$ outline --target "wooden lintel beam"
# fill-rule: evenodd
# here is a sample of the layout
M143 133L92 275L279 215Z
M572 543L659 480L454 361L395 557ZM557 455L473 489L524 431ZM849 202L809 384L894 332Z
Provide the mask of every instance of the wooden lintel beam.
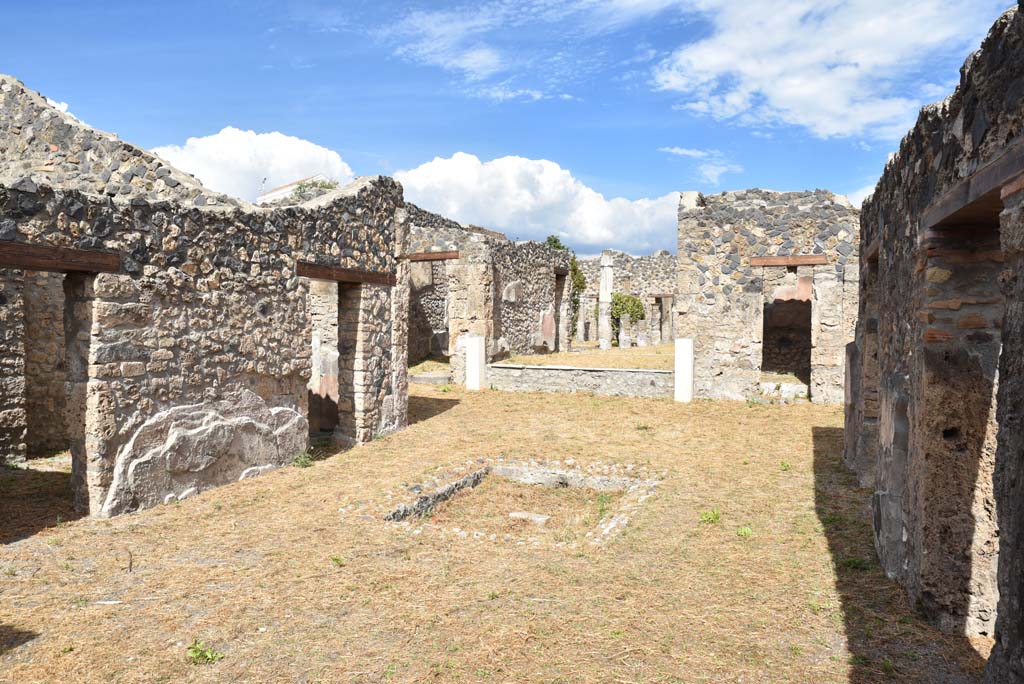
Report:
M828 258L824 255L796 255L793 256L751 257L750 262L750 266L787 266L824 265L828 263Z
M411 254L406 257L410 262L435 261L454 260L458 260L460 255L459 251L448 251L444 252L422 252Z
M75 249L55 246L35 245L18 242L0 241L0 267L40 271L70 272L113 273L121 270L121 256L117 253Z
M355 283L388 286L394 286L398 282L396 277L393 273L376 272L358 269L343 268L338 266L318 264L304 261L298 261L296 270L297 276L321 280L335 281L341 283Z
M1002 207L1001 189L1011 184L1024 174L1024 143L1019 143L1007 149L999 156L971 175L958 183L944 194L923 212L920 226L925 230L940 226L997 224Z
M569 274L569 269L564 267L555 267L554 272L556 276L565 276Z

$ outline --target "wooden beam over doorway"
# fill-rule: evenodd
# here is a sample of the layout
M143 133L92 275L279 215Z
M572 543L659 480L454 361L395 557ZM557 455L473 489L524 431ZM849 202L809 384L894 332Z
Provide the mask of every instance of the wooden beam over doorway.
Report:
M353 283L392 286L396 285L397 281L395 274L391 273L378 272L356 269L343 268L338 266L317 264L312 262L298 261L296 269L297 276L320 280L325 280L343 283Z
M121 270L121 258L118 253L76 249L54 246L38 245L16 242L0 241L0 267L38 271L70 272L113 273Z

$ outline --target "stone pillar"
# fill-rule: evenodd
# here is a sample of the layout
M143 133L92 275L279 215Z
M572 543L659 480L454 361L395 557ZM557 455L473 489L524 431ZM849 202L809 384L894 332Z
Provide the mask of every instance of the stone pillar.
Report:
M466 389L472 391L479 391L483 388L486 381L486 340L483 336L468 334L464 336L466 353Z
M68 274L64 280L65 310L64 316L66 369L66 406L65 419L72 458L72 486L74 494L74 507L78 512L97 514L101 512L111 480L114 464L106 459L108 448L106 436L115 434L118 419L111 399L110 382L91 378L91 369L111 368L111 373L116 365L99 364L98 338L94 338L95 277L87 274ZM121 281L127 277L103 274L104 293L112 296Z
M2 348L0 355L0 464L23 462L26 456L26 431L27 423L25 385L24 312L23 297L24 279L22 271L0 269L0 341Z
M629 315L625 314L619 318L618 344L621 349L625 349L632 346L632 340L630 335L631 319Z
M598 314L598 329L599 347L603 350L610 349L612 344L612 333L611 310L614 275L613 270L613 255L609 252L603 252L601 257Z
M692 402L693 394L694 354L693 340L688 338L676 338L675 343L674 382L674 398L676 402L688 403Z
M466 349L464 337L470 334L484 337L486 360L490 360L495 336L495 293L493 256L485 243L470 242L462 246L459 260L450 263L448 270L449 283L448 288L449 352L453 384L463 384L466 379Z
M987 667L985 680L987 684L1024 684L1024 548L1024 183L1019 180L1003 194L1004 209L1000 218L1000 238L1005 260L1003 274L1006 305L1002 329L1003 346L1000 360L997 419L999 428L994 481L997 515L999 523L998 604L994 646Z
M844 400L844 381L845 347L848 340L843 329L843 282L837 276L831 265L813 267L813 284L811 335L812 340L810 397L812 402L820 404L842 404Z

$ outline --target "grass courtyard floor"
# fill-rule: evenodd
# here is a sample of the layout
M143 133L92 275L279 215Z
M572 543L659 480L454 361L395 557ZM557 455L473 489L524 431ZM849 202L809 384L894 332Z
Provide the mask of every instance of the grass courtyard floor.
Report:
M940 634L919 620L873 559L868 499L841 465L841 410L810 405L762 406L717 401L680 405L668 401L461 391L414 386L409 429L301 468L290 467L167 506L110 520L67 520L58 510L69 494L63 473L0 470L0 683L71 682L543 682L547 683L732 682L759 683L978 682L988 644ZM434 532L382 521L373 513L439 467L500 455L521 459L633 463L665 473L657 492L634 513L627 528L604 547L517 544ZM185 651L196 639L216 663L192 664ZM464 517L474 491L450 514ZM497 493L520 506L515 492Z
M668 343L645 347L613 348L606 350L601 350L591 345L575 347L574 351L544 354L521 355L510 358L507 362L528 365L550 366L555 365L572 366L586 368L627 368L657 370L674 370L674 343Z

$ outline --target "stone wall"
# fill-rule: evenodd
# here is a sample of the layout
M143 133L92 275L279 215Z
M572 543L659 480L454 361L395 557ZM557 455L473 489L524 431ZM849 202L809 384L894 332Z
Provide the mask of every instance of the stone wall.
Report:
M1013 474L1020 469L1019 383L1019 311L1016 204L1019 193L1013 189L1006 161L1022 154L1018 135L1024 126L1024 24L1017 9L1001 16L980 50L965 61L957 91L943 102L925 107L862 210L860 319L855 342L848 351L850 409L847 414L845 460L873 490L874 532L879 558L887 573L905 586L913 602L936 624L952 633L995 634L998 641L989 664L988 682L1024 682L1020 619L1022 549L1020 496ZM973 191L987 183L997 183L983 196Z
M80 414L69 428L80 500L91 512L109 515L143 507L290 462L308 444L308 389L314 324L309 305L309 281L296 276L296 261L301 260L381 273L395 273L397 236L403 221L401 186L387 178L364 179L307 205L270 211L252 208L216 210L135 199L125 205L71 191L55 191L25 179L0 187L0 220L6 226L5 239L30 244L119 252L123 272L83 278L65 306L81 353L67 352L72 410ZM360 443L402 425L405 401L394 356L396 343L404 349L405 322L393 319L392 297L408 297L407 281L394 288L361 284L353 366L352 422L345 436ZM3 291L24 290L24 276L8 269ZM24 438L17 440L15 425L3 452L24 454ZM5 383L3 406L16 406L19 386ZM7 337L14 338L20 316L5 314ZM13 293L4 310L13 309Z
M668 251L662 250L648 256L635 257L617 250L605 250L602 254L612 262L612 292L636 296L644 303L646 315L642 321L633 321L633 329L627 332L634 341L641 337L641 343L656 344L672 340L671 312L676 283L677 258ZM601 265L601 256L577 260L586 280L586 288L581 297L580 313L576 337L580 341L597 340L599 327L598 311Z
M410 358L417 362L430 354L440 353L450 357L454 382L462 382L464 371L460 339L466 332L485 336L489 361L513 355L549 352L568 344L568 253L534 242L514 243L500 233L461 224L409 204L409 238L403 253L420 255L433 252L459 252L458 259L411 262L412 290L409 347Z
M68 450L68 437L65 422L65 377L64 294L63 275L58 273L38 272L25 272L24 288L25 342L25 388L27 419L26 445L28 456L40 456Z
M494 389L506 391L590 393L607 396L654 398L671 398L674 392L674 373L669 371L634 369L599 369L553 366L535 366L502 363L489 365L487 371L486 384Z
M62 428L73 455L73 478L78 508L108 516L175 498L288 463L309 444L309 422L346 443L362 443L405 424L407 405L407 332L409 268L397 257L407 238L402 186L388 178L367 178L296 205L261 208L212 192L155 156L63 114L13 78L0 76L0 242L117 253L121 267L116 273L67 273L60 293L59 274L45 276L8 269L0 271L0 331L5 351L0 369L0 455L12 461L37 448L57 447ZM349 282L349 273L329 274L326 282L298 276L299 261L371 274L366 283ZM393 275L397 286L370 284Z
M445 261L423 261L410 263L410 281L411 293L409 323L409 356L411 364L415 364L433 355L447 355L448 345L448 279Z
M858 281L857 251L858 213L844 198L825 191L781 193L759 189L693 198L684 192L679 210L679 246L675 336L694 339L696 397L742 400L757 395L763 361L765 307L773 302L802 298L812 302L810 396L817 403L843 403L845 346L854 335ZM786 266L754 266L752 257L819 257L825 264Z
M544 353L553 352L567 345L568 315L568 254L535 242L513 243L507 242L492 245L495 275L495 322L496 347L492 358L527 353Z
M196 178L173 167L151 153L120 140L116 135L91 128L72 116L53 108L42 95L31 91L15 78L0 74L0 177L14 179L30 175L44 179L54 187L77 190L96 195L126 199L137 198L153 201L174 199L190 206L240 207L245 202L206 189Z

